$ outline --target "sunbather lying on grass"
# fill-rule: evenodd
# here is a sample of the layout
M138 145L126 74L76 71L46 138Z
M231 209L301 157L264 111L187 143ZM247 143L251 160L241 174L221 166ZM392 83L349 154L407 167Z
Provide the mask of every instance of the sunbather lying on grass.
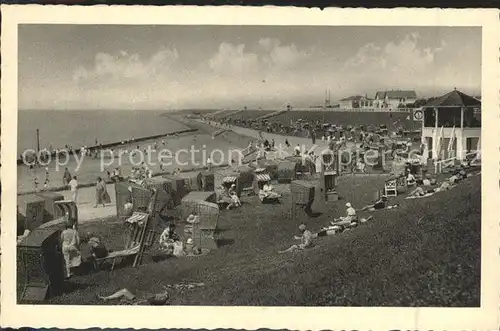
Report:
M390 209L398 207L398 204L390 205L388 205L388 200L387 196L383 195L373 204L365 206L360 210L364 211L369 210L367 211L372 211L384 209Z
M98 296L98 298L104 301L108 301L122 299L126 299L127 301L131 301L138 300L134 302L134 304L147 303L151 305L165 305L169 298L169 293L165 292L157 294L149 295L146 299L140 300L133 294L127 289L122 289L109 296Z

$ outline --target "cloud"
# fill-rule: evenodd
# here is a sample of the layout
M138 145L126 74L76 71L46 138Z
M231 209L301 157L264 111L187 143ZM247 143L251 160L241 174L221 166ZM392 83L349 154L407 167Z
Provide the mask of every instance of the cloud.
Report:
M419 91L426 89L431 96L439 89L448 86L480 86L480 42L476 45L461 45L457 52L457 42L452 39L438 43L435 47L423 46L423 38L414 32L391 42L369 42L360 47L350 48L348 42L342 50L328 45L309 46L305 44L290 43L274 38L258 38L250 42L223 42L193 53L194 45L177 44L179 51L175 48L152 49L149 54L143 54L144 49L134 51L120 47L117 52L97 52L89 54L90 64L72 63L73 67L49 70L42 66L33 64L23 71L40 78L20 85L20 104L25 108L72 109L97 108L157 109L203 107L239 107L280 106L287 102L297 107L320 103L324 97L324 89L331 89L333 101L347 96L367 93L371 95L378 89L407 88ZM74 56L75 61L82 56Z
M268 53L266 55L264 60L269 66L281 69L291 68L300 63L301 61L306 59L310 53L310 51L304 49L299 49L295 44L285 45L282 46L279 40L275 39L264 38L259 40L259 45L265 49Z
M271 72L278 72L296 67L301 61L307 59L311 52L307 50L298 48L295 44L283 45L278 39L266 38L261 38L256 45L251 45L248 47L244 44L238 44L224 43L220 44L218 50L208 61L210 67L215 73L229 75ZM255 51L247 51L247 49L255 49Z
M81 66L74 71L73 76L73 80L78 83L101 81L114 82L122 82L125 80L149 79L160 73L168 70L178 59L179 55L176 49L166 49L162 48L148 59L144 61L138 54L130 54L126 51L121 51L115 54L100 53L96 54L93 65L89 68Z
M377 45L373 43L369 43L361 47L356 54L345 62L344 70L352 70L357 68L361 68L372 71L396 72L401 75L410 74L421 71L433 63L436 54L443 51L447 45L443 40L439 47L431 48L429 47L425 48L419 47L418 41L421 37L416 33L412 33L407 35L397 43L390 42L385 45Z
M220 44L217 52L209 59L208 63L211 69L218 73L235 74L241 74L253 71L253 70L257 69L259 60L257 54L245 51L245 44L240 44L236 45L224 42Z

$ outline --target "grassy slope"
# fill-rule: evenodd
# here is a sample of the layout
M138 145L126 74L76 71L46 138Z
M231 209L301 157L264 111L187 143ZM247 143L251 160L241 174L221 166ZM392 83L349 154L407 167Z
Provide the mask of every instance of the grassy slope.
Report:
M162 285L191 281L204 282L205 287L188 291L172 293L172 304L202 305L302 305L399 306L479 306L480 264L480 178L476 177L468 180L452 191L438 194L429 199L407 200L398 209L375 212L373 221L341 235L319 238L315 249L293 254L280 255L276 252L292 244L297 225L289 219L289 196L280 206L260 205L254 197L243 198L247 202L241 210L223 213L220 220L223 238L233 242L203 257L172 259L157 263L150 262L140 267L119 269L110 275L104 271L73 279L73 284L80 289L50 300L51 304L84 304L99 303L95 294L108 294L125 287L140 296L163 290ZM343 179L339 185L339 191L358 208L370 202L377 187L383 179L372 177ZM318 218L307 220L308 226L316 231L343 208L345 200L328 204L328 211ZM115 224L106 227L107 236L116 249L121 239L121 225ZM103 225L92 225L94 231L103 231ZM426 217L418 223L419 217Z

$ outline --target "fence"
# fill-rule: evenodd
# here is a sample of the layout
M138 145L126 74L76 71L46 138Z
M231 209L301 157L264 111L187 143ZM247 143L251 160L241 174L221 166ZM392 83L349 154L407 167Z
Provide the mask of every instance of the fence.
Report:
M295 108L291 109L292 113L294 111L316 111L337 112L403 112L412 113L410 112L416 108L342 108L338 107L340 108Z

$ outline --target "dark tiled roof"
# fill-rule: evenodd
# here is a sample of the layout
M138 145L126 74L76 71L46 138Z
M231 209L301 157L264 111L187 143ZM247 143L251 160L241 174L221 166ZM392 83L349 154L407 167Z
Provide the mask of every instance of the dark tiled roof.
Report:
M386 95L388 99L416 99L417 95L415 91L407 90L392 90L390 91L384 91L382 92L380 91L376 93L375 98L381 99L385 99Z
M451 107L455 106L459 107L476 106L481 106L481 101L471 96L465 94L457 90L453 91L448 93L442 96L428 102L424 107Z
M353 100L355 101L363 99L368 100L372 100L369 98L367 98L363 96L358 95L356 96L352 96L339 100L342 101L349 101Z

